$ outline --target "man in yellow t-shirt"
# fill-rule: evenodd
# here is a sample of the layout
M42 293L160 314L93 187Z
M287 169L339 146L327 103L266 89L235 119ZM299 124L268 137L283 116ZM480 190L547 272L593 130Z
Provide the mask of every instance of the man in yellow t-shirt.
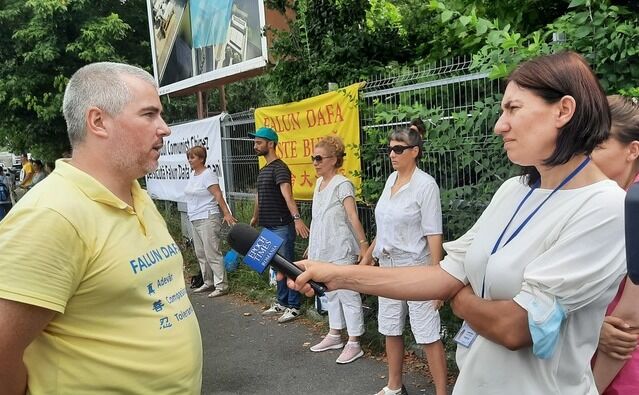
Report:
M21 160L22 168L20 174L20 182L18 186L25 189L31 185L34 172L33 167L29 159L27 154L23 153L21 156Z
M65 91L63 110L73 151L72 159L58 161L54 172L21 200L0 224L0 367L0 381L3 393L14 394L201 394L202 346L198 322L186 293L182 267L182 256L153 202L136 180L156 168L164 138L171 133L161 116L162 108L153 77L141 69L117 63L95 63L82 68L73 75ZM33 236L24 239L25 232Z

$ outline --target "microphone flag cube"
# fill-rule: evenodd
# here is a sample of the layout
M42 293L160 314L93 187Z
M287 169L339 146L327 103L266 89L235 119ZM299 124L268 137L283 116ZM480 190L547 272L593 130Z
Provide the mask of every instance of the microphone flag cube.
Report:
M265 228L263 228L259 235L245 256L243 261L251 268L259 273L262 273L271 261L283 243L283 239L273 232Z

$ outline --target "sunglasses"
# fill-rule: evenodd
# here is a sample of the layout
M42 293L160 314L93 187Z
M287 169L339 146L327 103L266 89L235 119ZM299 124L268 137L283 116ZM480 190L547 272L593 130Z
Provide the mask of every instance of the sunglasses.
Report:
M403 154L405 150L414 148L417 145L397 145L390 147L392 146L387 147L387 152L390 154L391 151L398 155L399 155Z
M310 157L312 162L316 162L320 163L324 160L323 159L334 157L332 156L328 156L322 157L321 155L317 155L315 156L311 155Z

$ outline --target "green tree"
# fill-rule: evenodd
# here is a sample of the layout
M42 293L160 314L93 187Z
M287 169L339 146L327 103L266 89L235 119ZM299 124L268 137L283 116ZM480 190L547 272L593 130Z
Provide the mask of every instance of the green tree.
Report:
M269 83L275 94L282 102L297 100L315 95L326 91L328 82L336 82L343 85L363 79L396 60L405 61L409 55L406 49L406 39L401 27L399 15L389 1L349 0L300 0L295 2L277 1L266 2L269 6L282 11L286 5L295 11L296 17L289 21L289 31L275 31L276 37L272 50L276 63L269 73Z
M84 64L99 61L118 61L138 65L150 70L150 49L145 0L0 0L0 68L0 142L17 152L28 150L46 159L52 159L69 149L66 128L61 112L62 99L65 86L72 73Z

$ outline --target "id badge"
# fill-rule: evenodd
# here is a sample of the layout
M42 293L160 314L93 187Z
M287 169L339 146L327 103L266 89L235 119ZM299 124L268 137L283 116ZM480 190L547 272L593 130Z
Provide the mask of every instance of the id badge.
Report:
M478 336L476 332L464 321L460 329L453 339L458 344L464 347L469 348Z

